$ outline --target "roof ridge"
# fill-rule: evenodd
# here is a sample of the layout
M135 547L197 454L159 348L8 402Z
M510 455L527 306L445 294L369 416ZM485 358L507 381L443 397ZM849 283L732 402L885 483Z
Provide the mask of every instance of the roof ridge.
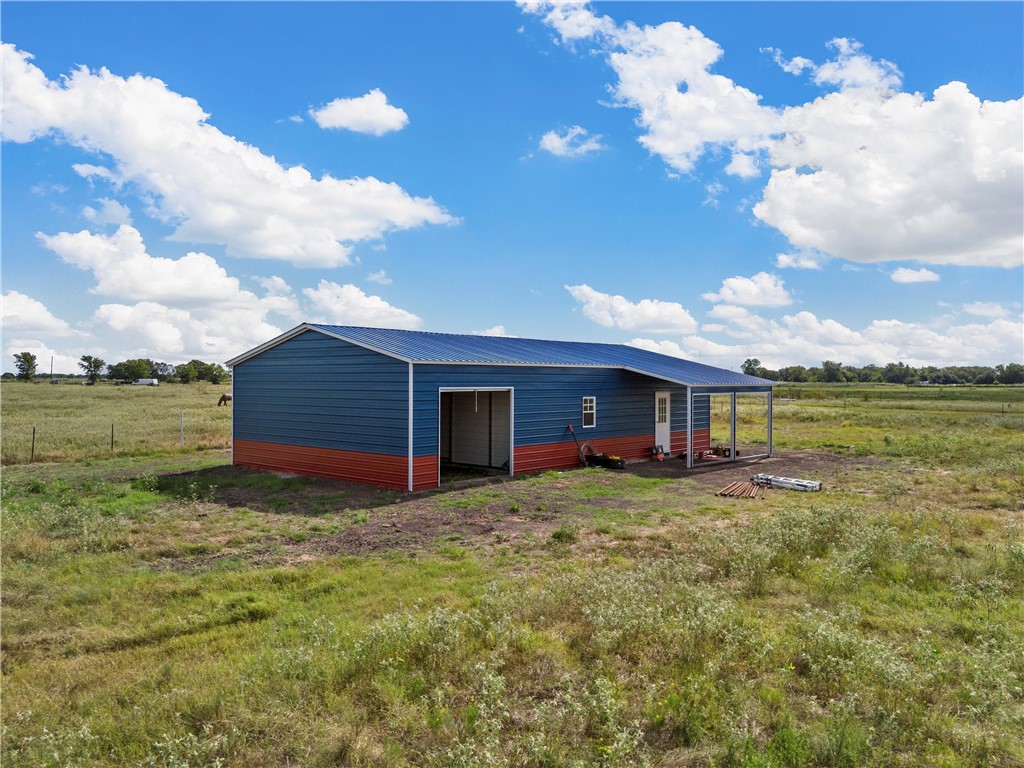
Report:
M411 364L452 364L615 368L686 386L705 387L736 387L760 389L773 386L774 382L712 365L625 343L580 341L454 333L319 323L305 323L228 362L232 367L308 331L317 332Z
M556 339L533 337L491 335L476 333L462 333L408 329L401 329L372 326L361 326L320 323L305 323L309 326L328 329L350 329L362 331L377 331L389 333L404 333L421 335L479 339L502 339L535 342L548 342L562 344L585 344L615 347L625 347L629 345L622 343L587 341L581 341L565 339Z

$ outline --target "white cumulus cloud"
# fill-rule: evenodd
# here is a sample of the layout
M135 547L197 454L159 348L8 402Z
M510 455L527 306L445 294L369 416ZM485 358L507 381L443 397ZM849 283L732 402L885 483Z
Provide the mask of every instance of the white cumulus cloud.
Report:
M105 198L97 200L98 208L87 206L83 208L83 215L92 222L99 225L128 225L133 224L129 208L116 200Z
M31 55L5 43L1 51L4 76L2 128L5 141L28 142L52 134L81 149L110 158L110 165L77 164L79 174L109 182L120 188L129 183L151 200L150 212L174 227L173 241L224 243L229 255L288 260L297 265L333 267L348 264L354 243L377 239L389 231L431 224L454 223L454 219L432 199L412 196L399 186L372 177L340 179L326 174L317 179L301 166L285 167L256 148L217 130L195 100L171 91L162 81L141 75L122 78L104 69L94 72L81 67L59 82L51 81L30 61Z
M817 251L799 250L789 253L778 253L776 256L776 266L780 269L792 268L793 269L806 269L819 270L823 268L824 264L829 258L827 255Z
M758 176L762 173L757 160L757 155L753 153L733 152L730 163L725 167L725 171L730 174L738 176L745 179L750 179Z
M66 355L54 349L47 343L37 338L26 337L22 338L5 338L3 370L14 371L13 355L25 352L33 354L37 359L37 376L45 376L50 372L51 360L54 374L74 374L83 372L78 365L81 356Z
M273 314L295 322L303 317L292 288L279 276L255 278L265 296L246 289L209 255L194 252L177 259L150 256L139 231L125 224L109 235L80 232L36 236L65 262L91 272L97 282L91 293L121 300L101 305L93 314L90 323L124 354L173 362L191 359L225 360L280 333L282 329L269 319Z
M721 322L716 324L722 334L737 343L720 345L723 360L735 366L748 357L757 357L769 368L796 365L815 366L827 359L853 365L882 364L899 361L915 366L968 364L989 365L1021 359L1021 350L1024 346L1024 318L999 317L988 322L953 324L945 317L932 322L907 322L891 319L874 320L862 329L852 328L831 318L823 318L806 311L784 316L777 320L765 318L744 307L719 304L707 314ZM682 341L685 351L697 350L694 339ZM709 347L707 355L714 354L715 348Z
M901 267L895 270L891 273L890 278L893 282L902 283L938 282L941 279L939 274L925 268L918 269L917 270Z
M1010 311L1001 304L994 302L983 302L977 301L963 305L963 311L971 315L979 317L994 319L1006 318L1010 315Z
M705 187L706 196L702 204L704 206L718 207L719 199L722 193L726 191L726 187L717 181L707 184Z
M586 5L551 3L522 3L523 10L539 15L568 43L589 40L602 54L619 79L609 87L616 104L637 110L637 123L645 132L638 141L677 172L690 173L702 155L714 144L730 148L735 152L727 171L747 178L755 171L754 159L744 155L763 147L766 140L777 128L778 112L760 104L760 97L726 77L710 71L723 55L721 47L695 27L673 22L641 27L630 22L620 25L607 16L597 16Z
M743 347L736 345L725 345L697 336L690 336L683 339L681 343L669 340L656 340L644 338L635 338L626 343L627 345L658 353L685 359L704 361L711 360L716 362L726 359L733 359L743 354Z
M815 84L836 86L841 89L854 88L873 88L885 90L893 90L899 88L902 82L902 74L895 64L886 60L876 60L862 52L863 46L859 41L847 38L838 37L828 41L827 46L837 52L837 56L818 66L810 59L798 56L786 61L781 51L775 48L761 48L762 52L771 53L775 61L785 71L794 75L801 75L805 70L811 72Z
M834 92L805 105L786 109L783 119L785 134L769 149L773 169L761 201L752 209L756 217L781 231L796 248L817 250L855 262L867 263L911 259L933 264L1015 267L1022 263L1020 210L1024 207L1024 155L1020 143L1020 126L1024 120L1023 101L982 102L960 82L938 88L930 101L920 94L890 93L870 88Z
M863 45L857 41L846 38L835 38L827 44L838 52L837 57L814 69L814 81L820 85L835 85L841 88L865 87L889 90L898 88L902 82L902 74L896 65L886 60L877 61L862 52Z
M582 307L585 316L604 327L612 327L630 330L643 330L651 332L690 334L696 330L697 324L692 315L680 304L651 299L644 299L638 302L633 302L620 295L602 293L585 284L564 287Z
M378 136L404 128L410 122L407 113L402 109L389 104L387 96L377 87L362 96L354 98L338 98L319 108L309 110L309 114L322 129L345 129L356 132Z
M352 325L404 329L416 329L423 323L418 316L390 304L380 297L366 294L356 286L351 284L341 285L327 280L321 279L315 289L311 288L303 289L303 293L311 302L315 310L323 314L316 322L344 325Z
M856 40L839 36L828 42L836 56L820 65L801 57L785 60L777 49L767 49L788 72L809 75L816 85L833 90L809 102L779 109L762 105L758 94L714 70L724 55L720 46L696 28L672 21L645 27L596 15L584 5L529 3L522 8L539 16L567 42L584 44L602 56L618 79L609 86L616 105L632 108L643 133L639 141L675 172L691 173L703 157L730 156L727 172L753 179L762 167L771 169L762 200L753 207L754 216L784 234L796 251L813 251L858 263L914 259L925 263L1014 268L1024 263L1021 211L1024 207L1024 150L1021 143L1024 100L982 101L963 83L951 82L935 89L931 96L900 91L902 76L895 63L872 58Z
M539 149L559 157L575 158L584 156L598 152L606 148L600 141L601 135L588 136L588 132L577 124L560 133L554 130L548 132L543 135L539 143Z
M5 337L14 334L44 334L48 336L67 336L74 333L68 323L52 314L50 310L41 302L17 291L11 290L4 294L0 300L0 321Z
M615 24L610 18L596 16L584 2L553 2L530 0L516 0L518 6L526 12L544 16L544 22L557 31L562 41L570 44L577 40L592 38L601 35L612 35L616 30Z
M232 277L209 255L193 252L178 259L149 256L139 230L123 224L113 235L94 234L85 230L75 233L62 232L52 236L36 233L39 240L65 262L93 272L97 281L92 293L141 300L203 304L211 302L230 303L249 300L252 295L241 293L239 279Z
M209 361L224 361L280 334L282 329L265 321L265 310L260 307L218 307L188 308L168 306L159 302L144 301L134 304L113 303L100 305L91 320L98 328L112 331L120 349L126 356L151 358L169 362L181 362L196 358Z
M724 279L720 291L702 294L703 298L709 301L735 305L772 307L785 306L793 303L792 297L785 288L782 280L776 276L765 272L761 272L749 277L736 276Z
M504 325L499 324L485 330L473 331L474 336L475 335L498 337L512 337L506 330Z

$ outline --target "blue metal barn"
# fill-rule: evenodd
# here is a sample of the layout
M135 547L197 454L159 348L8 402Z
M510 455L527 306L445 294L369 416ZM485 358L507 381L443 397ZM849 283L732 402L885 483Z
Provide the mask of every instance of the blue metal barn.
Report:
M657 445L668 455L686 454L688 464L696 452L710 447L710 394L767 393L769 406L768 449L771 453L771 381L623 345L448 334L305 323L226 363L233 369L233 463L240 465L345 479L412 491L438 487L442 463L492 467L514 474L579 466L580 460L573 434L596 451L634 460L651 458Z

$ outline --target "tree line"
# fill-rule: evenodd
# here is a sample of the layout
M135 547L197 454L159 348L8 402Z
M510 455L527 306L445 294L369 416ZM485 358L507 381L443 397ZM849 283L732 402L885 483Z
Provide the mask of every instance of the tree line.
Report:
M174 365L149 359L131 359L111 364L96 356L83 355L78 364L89 384L95 384L102 378L121 383L132 383L141 379L155 379L162 383L169 382L188 383L203 381L218 384L230 381L230 374L221 364L205 362L197 359L178 365ZM37 357L29 352L14 353L16 374L4 373L3 378L14 378L24 381L33 381L37 374Z
M815 367L789 366L774 370L763 367L759 359L747 358L740 368L746 374L780 382L810 382L841 383L845 382L911 384L1024 384L1024 365L1017 363L993 366L924 366L915 368L900 362L858 367L827 360ZM222 365L194 359L186 363L173 365L148 359L132 359L109 365L97 356L83 355L78 363L87 380L94 384L102 378L125 383L151 378L164 382L188 383L202 381L218 384L229 381L231 375ZM6 373L2 377L31 381L37 376L37 358L30 351L14 354L17 375Z
M857 367L830 360L823 361L819 367L789 366L774 370L763 367L759 359L752 358L744 361L740 369L746 374L781 382L815 382L836 383L849 382L872 383L956 385L961 384L1024 384L1024 365L1017 363L992 366L924 366L915 368L902 362L890 363L884 366L872 365Z

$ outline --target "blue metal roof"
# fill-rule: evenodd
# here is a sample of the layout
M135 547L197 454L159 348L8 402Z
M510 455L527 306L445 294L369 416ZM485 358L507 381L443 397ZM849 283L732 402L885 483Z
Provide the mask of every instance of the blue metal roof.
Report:
M582 366L620 368L689 386L730 387L766 387L775 384L769 380L620 344L562 341L439 333L416 331L316 324L305 324L228 362L230 367L306 330L318 331L408 362L427 364Z

